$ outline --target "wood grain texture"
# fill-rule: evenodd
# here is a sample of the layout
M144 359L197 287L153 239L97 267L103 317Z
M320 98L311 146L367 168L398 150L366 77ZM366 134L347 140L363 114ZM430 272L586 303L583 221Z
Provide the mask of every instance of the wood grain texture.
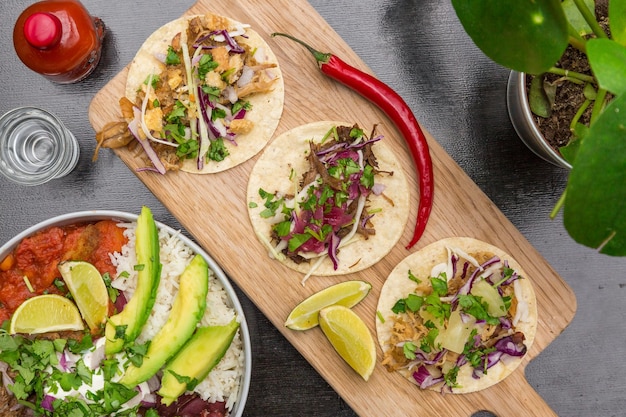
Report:
M285 107L276 135L302 124L319 120L341 120L358 123L365 128L376 122L404 166L411 185L411 212L407 229L391 253L370 269L342 277L312 277L304 287L300 284L301 275L268 258L266 251L253 235L245 201L247 178L256 158L222 173L202 176L179 172L162 176L148 172L137 173L138 177L171 212L268 318L360 416L435 415L468 416L479 410L488 410L500 416L547 416L556 415L527 382L524 376L524 367L562 332L576 312L576 299L570 288L544 259L439 145L433 137L427 133L435 170L436 188L432 215L424 236L410 252L404 248L411 238L418 198L417 181L410 155L401 137L388 118L373 105L346 88L320 74L312 57L300 46L284 38L271 38L269 34L276 31L287 32L301 38L322 51L331 51L361 70L371 72L351 49L306 1L278 1L242 0L237 2L200 0L185 14L219 13L249 24L266 39L278 56L285 82ZM345 279L362 279L373 283L371 294L354 309L375 333L375 310L380 289L387 275L402 258L431 242L448 236L470 236L499 246L518 260L533 282L538 299L539 321L535 342L520 368L501 383L481 392L463 395L444 395L420 391L397 374L389 373L379 364L368 382L364 382L335 353L319 329L296 333L283 327L283 323L291 309L301 300L314 292ZM123 94L126 68L109 82L92 100L89 110L90 121L96 132L108 122L119 119L118 100ZM127 150L116 150L117 154L132 171L143 163Z

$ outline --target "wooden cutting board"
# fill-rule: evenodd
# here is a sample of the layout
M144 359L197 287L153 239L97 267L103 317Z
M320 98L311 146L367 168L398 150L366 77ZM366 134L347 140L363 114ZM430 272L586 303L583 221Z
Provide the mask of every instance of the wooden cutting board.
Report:
M162 176L148 171L136 174L283 334L360 416L424 415L469 416L478 410L489 410L500 416L551 416L556 415L527 382L524 375L525 366L564 330L575 314L576 300L573 292L543 258L428 133L435 172L436 188L433 212L424 236L411 251L404 248L411 238L417 206L417 180L408 149L389 119L374 106L353 92L320 74L313 59L304 48L284 38L271 38L269 34L276 31L286 32L305 40L318 49L332 52L363 71L372 72L316 11L304 0L276 0L271 2L255 0L199 0L186 14L218 13L248 23L265 38L278 56L285 83L285 107L276 135L302 124L320 120L343 120L366 127L377 123L404 166L411 185L411 214L404 235L390 254L370 269L342 277L312 277L304 287L300 283L302 276L272 260L253 234L247 213L246 190L248 175L257 158L220 174L200 176L179 172ZM423 392L395 373L388 373L381 365L377 366L369 382L365 382L341 360L318 328L303 332L293 332L282 325L294 305L314 292L345 279L362 279L372 283L373 289L366 299L354 308L375 335L375 310L380 289L387 275L401 259L431 242L448 236L471 236L499 246L518 260L533 282L538 299L539 321L536 339L522 366L500 384L478 393L462 395L443 395L433 392ZM97 132L108 122L119 120L118 99L123 95L127 68L113 79L94 97L89 110L90 123ZM115 150L131 171L144 164L126 150Z

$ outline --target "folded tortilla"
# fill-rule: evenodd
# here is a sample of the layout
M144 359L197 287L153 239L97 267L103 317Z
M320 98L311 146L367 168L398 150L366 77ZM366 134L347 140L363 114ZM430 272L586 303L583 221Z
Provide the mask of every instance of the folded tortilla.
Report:
M248 46L250 50L262 51L266 58L265 63L274 64L274 68L268 69L276 79L273 84L271 91L264 93L254 93L244 98L252 104L252 109L246 113L245 119L250 121L255 125L250 132L237 135L235 144L224 139L225 146L229 152L229 156L219 162L211 160L205 162L201 171L197 167L196 158L184 160L182 170L192 173L203 174L221 172L247 161L263 149L271 138L281 118L284 102L284 83L276 55L258 32L241 23L230 18L209 13L205 15L185 16L169 22L158 29L147 38L137 53L130 65L127 78L125 95L131 102L135 102L138 90L150 74L159 74L164 67L162 57L166 54L174 36L187 30L188 23L194 18L211 19L222 24L226 22L230 30L238 28L245 28L245 35L235 38L239 44Z
M353 243L340 248L338 256L339 264L336 270L328 255L314 271L312 275L325 276L347 274L365 269L373 265L389 253L399 240L404 230L408 219L410 192L405 174L398 160L383 139L373 144L372 150L376 157L380 171L393 172L393 175L382 175L377 180L384 185L384 195L370 195L367 209L376 214L370 220L376 232L366 239L357 233ZM270 241L272 222L268 219L261 217L264 201L259 194L260 188L272 194L278 192L285 195L294 193L294 183L290 178L293 174L298 178L310 168L307 155L310 151L309 140L319 143L333 126L353 126L345 122L321 121L296 127L273 140L264 151L251 171L247 192L250 222L259 240L267 247ZM290 268L308 275L316 258L299 264L288 258L279 259Z
M420 341L411 339L420 323L419 319L408 329L403 330L407 336L400 335L400 328L405 327L409 321L406 313L394 313L392 309L398 300L407 298L410 293L421 296L430 294L433 290L430 279L434 271L445 271L444 266L453 253L464 253L475 259L491 259L496 256L522 277L517 280L517 288L512 299L510 308L506 316L513 324L512 329L499 334L521 332L524 337L524 344L529 350L535 338L538 318L536 299L531 280L512 257L497 247L482 241L467 237L449 237L435 242L408 256L393 269L382 288L378 302L376 323L377 337L383 353L383 363L388 369L397 371L414 384L419 385L413 375L423 363L412 362L407 366L399 366L397 357L402 357L402 343L411 342L420 347ZM458 386L449 390L443 389L443 382L428 386L427 389L456 393L469 393L487 388L501 381L513 372L524 361L524 356L506 356L478 378L472 377L473 369L469 364L461 365L456 379ZM458 280L466 267L466 280L476 268L461 256L456 263L455 276ZM459 356L455 354L450 354L443 359L454 362ZM475 328L484 329L484 324L478 323ZM492 276L493 281L497 281L499 277ZM517 317L512 316L517 311Z

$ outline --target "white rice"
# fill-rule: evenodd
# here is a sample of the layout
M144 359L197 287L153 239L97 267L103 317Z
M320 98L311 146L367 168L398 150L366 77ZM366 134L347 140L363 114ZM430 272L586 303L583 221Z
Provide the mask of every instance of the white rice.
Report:
M195 254L176 234L172 235L163 229L159 229L160 249L160 260L162 264L161 278L153 310L149 319L138 338L141 343L151 340L166 322L172 305L178 291L179 277ZM226 354L205 379L193 389L205 400L212 402L225 401L227 409L231 410L237 398L244 365L244 354L239 330ZM121 253L114 253L112 260L117 269L118 278L113 281L113 286L123 292L128 301L136 288L137 272L133 269L136 264L135 245L135 222L118 224L125 229L124 233L128 240L128 244L124 246ZM209 288L205 313L200 322L200 326L219 325L226 325L235 317L240 321L225 290L213 271L209 269Z

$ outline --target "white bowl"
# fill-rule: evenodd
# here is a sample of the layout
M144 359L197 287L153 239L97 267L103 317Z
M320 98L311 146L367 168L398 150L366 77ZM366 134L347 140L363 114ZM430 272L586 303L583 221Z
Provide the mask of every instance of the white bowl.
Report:
M202 255L224 288L231 300L234 308L240 318L240 332L243 346L244 358L244 370L240 385L239 396L229 417L242 417L249 390L252 366L251 355L251 345L249 331L243 309L233 288L224 272L220 267L199 245L169 226L157 221L156 224L159 229L164 229L171 234L175 234L189 247L196 253ZM4 244L0 249L0 260L5 258L23 239L34 234L39 231L54 226L59 226L110 219L126 222L137 221L138 215L119 211L99 210L92 210L65 214L54 217L39 223L23 231Z

